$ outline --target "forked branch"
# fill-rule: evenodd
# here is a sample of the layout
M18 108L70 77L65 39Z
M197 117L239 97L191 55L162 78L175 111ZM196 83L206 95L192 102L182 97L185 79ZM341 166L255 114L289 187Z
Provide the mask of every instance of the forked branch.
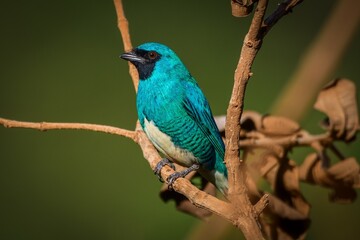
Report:
M243 162L239 158L239 144L241 128L240 123L240 119L242 114L244 97L247 83L252 74L251 69L252 64L261 46L263 38L268 31L278 20L292 9L297 4L302 1L285 1L279 5L279 9L271 15L270 21L264 23L264 18L268 2L268 0L259 0L248 33L245 38L237 68L235 72L234 81L234 87L227 112L226 135L226 155L225 159L229 173L229 192L228 198L230 202L221 200L196 188L189 180L182 178L177 179L173 185L174 190L186 196L194 205L212 212L226 219L237 227L241 229L247 239L263 239L263 237L257 221L258 216L266 206L268 202L267 195L264 195L257 204L252 205L248 199L245 181L245 170ZM132 131L110 126L94 124L80 123L72 123L24 122L0 118L0 124L6 127L30 128L43 131L47 130L64 129L77 129L101 132L123 136L131 139L140 145L145 157L153 170L161 158L158 153L141 129L137 126L136 130ZM128 23L123 10L122 0L114 0L114 3L117 15L118 25L123 40L125 52L131 50L132 46L130 38ZM133 65L129 64L130 73L136 92L139 80L137 72ZM165 165L161 172L163 179L165 179L175 171Z

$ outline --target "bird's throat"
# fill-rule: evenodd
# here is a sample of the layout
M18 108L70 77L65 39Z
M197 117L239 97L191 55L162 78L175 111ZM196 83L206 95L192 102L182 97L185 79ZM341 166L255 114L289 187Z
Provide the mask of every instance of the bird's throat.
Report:
M133 62L138 71L140 80L146 80L150 78L151 77L155 67L155 62L151 63L143 64L139 62Z

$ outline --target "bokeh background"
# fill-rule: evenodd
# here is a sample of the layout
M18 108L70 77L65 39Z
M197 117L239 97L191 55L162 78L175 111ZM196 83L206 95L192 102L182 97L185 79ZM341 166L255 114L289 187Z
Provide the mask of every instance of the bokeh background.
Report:
M125 138L99 133L80 131L54 131L42 132L25 129L6 129L0 126L0 239L186 239L197 226L201 224L198 220L176 211L172 203L164 204L157 195L161 184L153 174L137 145ZM20 0L16 1L3 1L0 5L0 117L29 121L82 122L104 124L133 129L136 121L135 95L128 71L128 64L117 57L123 52L121 39L116 24L116 16L112 1L70 1ZM230 1L147 1L123 1L134 45L149 41L158 41L171 46L184 61L205 92L215 114L224 114L230 97L233 76L243 39L251 18L238 19L231 16ZM278 23L267 37L253 67L254 75L248 86L245 103L247 108L268 114L279 93L296 68L303 54L318 32L337 1L306 1L291 14ZM319 187L302 185L305 196L312 205L311 217L313 221L307 239L360 239L360 200L348 205L328 203L328 190ZM355 80L359 88L360 35L358 31L332 77L343 76ZM322 132L318 125L323 115L310 108L301 124L312 132ZM360 140L348 146L340 145L347 156L355 156L360 160ZM242 235L230 229L222 239L232 239ZM304 151L295 151L292 156L299 162L304 156ZM271 8L276 7L277 1L270 1Z

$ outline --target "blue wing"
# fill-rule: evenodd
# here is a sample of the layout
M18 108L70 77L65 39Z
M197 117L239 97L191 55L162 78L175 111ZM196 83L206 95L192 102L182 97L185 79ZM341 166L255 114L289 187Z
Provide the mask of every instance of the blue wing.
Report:
M209 105L206 99L201 90L196 83L192 82L185 82L185 97L183 101L184 108L189 116L193 119L204 134L213 146L218 155L222 159L224 159L224 155L225 147L215 122Z

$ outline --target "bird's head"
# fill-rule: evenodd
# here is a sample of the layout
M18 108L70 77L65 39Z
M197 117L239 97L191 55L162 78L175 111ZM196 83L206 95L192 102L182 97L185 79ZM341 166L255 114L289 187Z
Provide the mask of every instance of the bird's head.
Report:
M145 43L137 47L129 52L123 53L120 57L125 60L129 61L134 64L138 71L140 80L144 80L148 79L154 75L160 76L166 74L175 74L179 73L184 74L188 73L186 68L178 57L175 52L168 47L162 44L156 43L150 42L152 43Z

